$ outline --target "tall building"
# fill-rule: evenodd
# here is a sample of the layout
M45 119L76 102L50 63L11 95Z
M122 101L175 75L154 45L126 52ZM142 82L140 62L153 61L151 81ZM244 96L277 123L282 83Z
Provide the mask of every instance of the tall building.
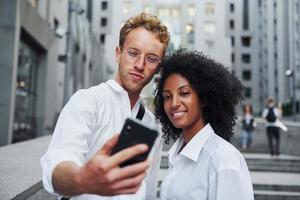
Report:
M244 88L244 94L246 103L253 105L255 113L261 109L261 105L260 96L261 96L260 83L262 73L259 73L259 64L257 52L259 42L257 37L258 33L258 24L260 20L257 19L258 9L256 5L257 1L252 1L228 0L225 8L227 15L225 24L226 24L227 33L230 37L230 41L232 49L230 53L231 62L235 73L240 79L242 81Z
M223 1L207 0L198 1L194 0L169 0L167 1L154 1L155 12L169 28L171 35L171 41L169 49L171 51L175 49L182 48L201 51L227 66L230 67L230 51L231 53L230 39L226 32L225 18L226 14L225 10L226 2Z
M103 81L104 81L110 78L113 78L117 69L117 66L115 54L115 50L118 45L119 33L121 27L126 20L130 17L142 11L142 2L138 1L130 0L100 0L98 1L91 1L92 19L91 27L93 32L96 33L101 45L100 53L103 58L101 63L104 76L103 77Z
M95 45L100 44L93 40L94 36L90 31L90 25L87 13L88 1L76 0L67 1L55 0L0 0L0 80L0 110L1 114L0 121L0 146L44 135L51 133L55 124L57 116L65 102L64 99L68 99L72 93L78 89L88 87L98 77L92 77L93 71L93 66L98 67L95 63L97 59L92 56L92 47L96 49ZM69 63L66 71L66 61ZM68 38L68 46L65 45Z
M207 54L214 59L223 64L231 69L230 52L231 52L230 37L226 33L225 17L226 15L226 1L206 0L202 0L200 1L196 1L196 8L195 29L195 44L194 48Z
M227 12L227 32L231 39L232 52L231 59L234 70L236 74L241 80L244 86L245 103L253 104L255 113L260 113L269 97L273 98L278 102L288 106L293 96L299 101L299 97L295 93L299 93L296 85L299 80L299 68L297 60L299 56L299 0L277 1L279 0L242 0L227 0L227 4L226 8ZM289 69L293 71L292 77L287 76L286 73ZM295 84L291 84L294 80Z

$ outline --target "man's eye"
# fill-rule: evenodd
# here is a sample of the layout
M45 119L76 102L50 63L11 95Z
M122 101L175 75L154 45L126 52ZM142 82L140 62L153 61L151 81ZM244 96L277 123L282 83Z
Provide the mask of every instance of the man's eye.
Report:
M159 62L159 58L158 58L154 56L148 56L147 59L147 61L151 63L155 63Z
M134 51L128 51L128 54L133 57L137 57L138 56L138 52Z

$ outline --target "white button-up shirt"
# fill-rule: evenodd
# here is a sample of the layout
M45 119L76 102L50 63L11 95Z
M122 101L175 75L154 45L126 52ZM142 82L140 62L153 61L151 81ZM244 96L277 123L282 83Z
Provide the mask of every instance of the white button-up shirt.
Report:
M81 166L93 156L104 144L108 140L116 133L120 132L124 122L127 117L135 118L139 109L141 99L138 100L132 110L131 109L128 94L115 80L110 80L105 83L86 89L80 90L73 95L62 111L57 122L51 142L46 153L41 159L41 165L43 173L43 184L45 189L49 192L55 194L52 184L52 173L54 168L63 161L72 161ZM147 186L147 199L152 199L152 193L155 198L156 183L156 174L159 168L160 156L160 141L159 136L150 155L155 155L152 166L149 170L146 180ZM139 191L133 195L122 195L111 197L104 197L96 195L85 194L73 197L72 200L140 200L145 199L146 185L144 181ZM153 113L146 109L142 122L148 126L156 127Z
M179 154L178 152L184 141L182 137L177 140L169 151L169 173L164 179L161 188L161 200L254 200L252 185L248 168L244 159L239 151L235 149L232 145L214 133L214 132L210 124L207 124L204 128L199 131L182 150Z

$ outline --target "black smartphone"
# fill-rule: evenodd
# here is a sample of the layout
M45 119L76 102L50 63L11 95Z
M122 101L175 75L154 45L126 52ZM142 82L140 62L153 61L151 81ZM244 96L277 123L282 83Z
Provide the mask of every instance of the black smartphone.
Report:
M111 155L116 153L124 149L132 146L138 144L145 144L149 147L148 151L142 154L136 156L120 164L120 167L122 167L139 162L146 160L158 135L158 134L157 130L151 129L143 125L140 121L135 119L127 118L124 124L117 143L112 150Z

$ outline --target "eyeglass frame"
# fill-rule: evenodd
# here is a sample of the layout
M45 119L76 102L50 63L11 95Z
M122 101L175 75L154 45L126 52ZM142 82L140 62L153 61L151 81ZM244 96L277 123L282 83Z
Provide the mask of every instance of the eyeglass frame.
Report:
M125 50L124 51L125 55L128 60L130 60L130 58L133 62L137 62L141 58L143 54L138 50L133 48L128 48L126 49L122 47L120 47L121 51ZM161 61L163 59L156 55L144 55L144 61L146 65L150 65L157 66ZM137 53L137 55L134 55L134 53ZM152 61L151 60L151 59L156 59ZM130 52L130 51L134 51L135 52Z

